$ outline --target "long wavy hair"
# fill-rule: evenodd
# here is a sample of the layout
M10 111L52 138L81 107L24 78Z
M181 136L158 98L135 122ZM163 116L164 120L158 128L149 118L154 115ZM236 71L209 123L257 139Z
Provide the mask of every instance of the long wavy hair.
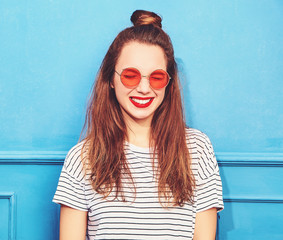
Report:
M173 47L169 36L162 30L161 19L157 14L151 12L140 10L136 10L131 17L134 26L127 28L118 34L109 48L98 72L89 103L84 127L85 139L84 149L86 150L88 162L87 166L91 173L91 183L94 190L102 195L106 198L110 193L114 193L114 198L122 197L122 201L126 201L123 191L123 177L127 176L134 183L124 152L124 143L127 138L127 129L120 106L116 98L115 91L111 86L114 76L115 67L121 51L126 44L133 41L145 44L160 46L164 51L167 62L167 71L172 78L166 88L164 100L155 112L151 124L150 141L153 145L154 149L154 155L157 159L158 179L158 193L160 203L164 206L164 198L166 203L182 206L186 202L193 202L193 191L195 184L191 169L191 160L186 141L186 126L183 111L177 67L174 55Z

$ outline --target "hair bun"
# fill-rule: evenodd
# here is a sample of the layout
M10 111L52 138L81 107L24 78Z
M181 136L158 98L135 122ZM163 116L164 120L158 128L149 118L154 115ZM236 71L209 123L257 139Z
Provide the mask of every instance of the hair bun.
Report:
M157 27L162 28L162 23L161 25L162 18L155 13L153 12L142 10L137 10L132 14L131 19L131 21L136 28L136 26L147 25L151 24Z

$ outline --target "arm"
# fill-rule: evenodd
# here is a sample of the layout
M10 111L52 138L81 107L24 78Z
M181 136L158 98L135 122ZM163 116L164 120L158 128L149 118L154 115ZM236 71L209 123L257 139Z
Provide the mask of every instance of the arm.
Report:
M215 239L217 223L217 212L216 208L212 208L205 211L196 213L195 228L194 236L193 240L213 240Z
M85 240L86 236L87 222L87 212L74 209L64 205L61 205L60 216L60 240Z

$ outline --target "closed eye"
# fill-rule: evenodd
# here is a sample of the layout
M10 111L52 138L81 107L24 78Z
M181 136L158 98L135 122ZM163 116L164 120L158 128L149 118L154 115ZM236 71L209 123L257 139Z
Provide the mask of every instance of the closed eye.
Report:
M158 80L164 80L165 77L164 74L160 73L162 74L154 73L156 74L152 74L150 77L151 79Z
M125 78L135 78L139 76L136 75L124 75Z
M158 80L163 80L165 78L163 77L151 77L151 79Z

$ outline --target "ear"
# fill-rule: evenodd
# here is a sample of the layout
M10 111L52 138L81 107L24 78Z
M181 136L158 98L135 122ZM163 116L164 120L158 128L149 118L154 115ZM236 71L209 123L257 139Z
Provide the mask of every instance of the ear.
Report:
M110 82L110 87L114 89L114 87L113 82Z

